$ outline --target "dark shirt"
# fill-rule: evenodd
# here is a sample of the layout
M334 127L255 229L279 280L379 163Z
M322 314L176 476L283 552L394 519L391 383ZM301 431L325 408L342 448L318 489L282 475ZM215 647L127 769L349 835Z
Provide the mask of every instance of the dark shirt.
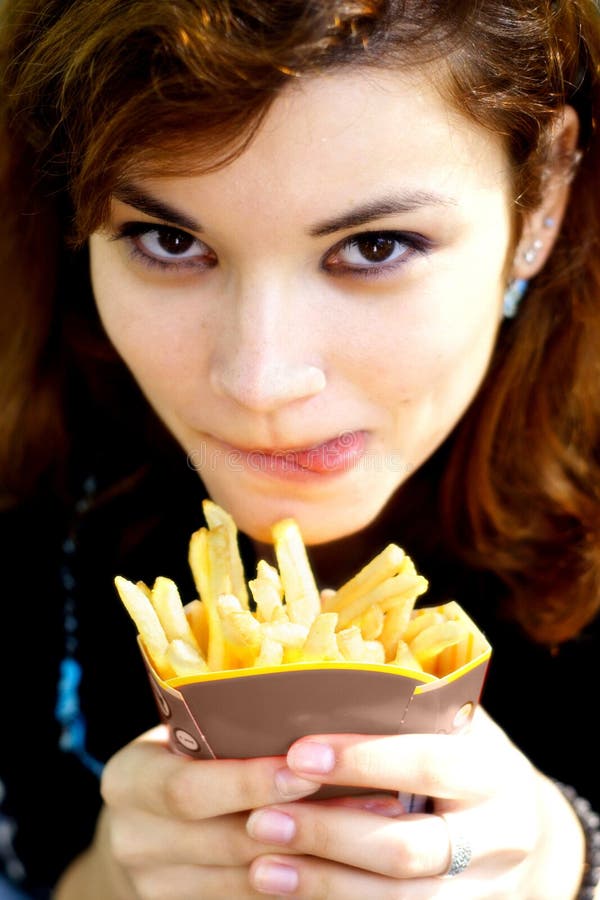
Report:
M151 583L158 574L174 579L186 601L196 596L186 558L190 534L204 523L201 509L204 487L181 453L150 456L141 466L134 440L126 446L106 439L107 447L95 445L77 464L79 496L73 503L57 499L51 491L0 516L2 559L2 651L5 697L3 738L0 745L0 834L0 865L30 897L45 898L62 870L91 840L101 801L93 762L104 763L116 750L159 721L135 639L135 629L115 592L114 575ZM600 628L597 620L586 632L554 653L529 641L515 625L498 617L493 578L463 572L459 583L448 584L447 595L456 598L486 634L494 650L481 702L531 760L545 773L572 785L600 809L600 782L597 771L597 745L591 734L596 712L596 664L600 651ZM87 728L84 757L59 748L62 727L55 714L61 661L72 657L82 668L78 697ZM425 572L442 596L446 590L433 564ZM98 489L86 499L85 483L93 475ZM245 559L251 558L250 543L241 538ZM402 528L393 539L404 546Z

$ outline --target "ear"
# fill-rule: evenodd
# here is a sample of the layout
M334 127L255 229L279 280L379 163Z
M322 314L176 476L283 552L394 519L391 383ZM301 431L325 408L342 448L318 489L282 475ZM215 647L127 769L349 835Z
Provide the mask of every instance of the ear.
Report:
M543 188L543 197L541 205L525 217L522 234L517 247L511 272L511 278L529 280L540 272L551 253L559 232L570 194L570 185L581 157L577 149L579 133L579 122L577 114L571 106L565 106L557 116L551 132L549 151L549 160Z

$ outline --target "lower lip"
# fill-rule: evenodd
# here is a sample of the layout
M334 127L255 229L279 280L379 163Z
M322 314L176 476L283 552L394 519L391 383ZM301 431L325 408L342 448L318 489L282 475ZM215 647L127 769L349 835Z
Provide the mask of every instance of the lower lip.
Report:
M258 451L237 451L241 456L247 468L258 473L297 480L340 475L353 469L364 455L367 443L367 436L364 431L344 433L331 440L309 448L295 451L268 452Z

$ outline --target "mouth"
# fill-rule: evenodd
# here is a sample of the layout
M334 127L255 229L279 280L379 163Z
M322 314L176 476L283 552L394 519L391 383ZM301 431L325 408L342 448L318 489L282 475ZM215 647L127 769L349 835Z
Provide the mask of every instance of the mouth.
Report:
M354 468L366 450L367 442L367 431L346 431L324 441L301 447L242 448L228 445L232 451L238 454L249 467L257 471L279 475L289 474L326 475L338 474L344 471Z

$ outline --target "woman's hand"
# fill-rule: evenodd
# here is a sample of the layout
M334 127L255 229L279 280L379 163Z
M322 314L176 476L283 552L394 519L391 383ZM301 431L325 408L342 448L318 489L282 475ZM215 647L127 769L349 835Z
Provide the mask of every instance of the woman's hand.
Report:
M282 849L276 845L258 845L246 832L248 810L305 796L318 790L318 783L298 778L285 767L285 760L280 757L245 760L221 760L199 761L176 755L168 748L166 728L159 726L118 752L105 766L101 787L105 806L101 815L94 844L65 874L55 893L56 900L146 900L200 897L204 900L243 900L260 896L249 881L249 865L258 854Z
M266 851L250 865L250 881L257 890L267 894L336 900L426 900L482 900L488 898L519 900L570 900L576 896L581 874L583 846L581 831L561 793L529 763L480 708L469 732L459 735L412 735L377 737L349 735L312 736L294 743L287 756L288 766L301 777L322 783L359 786L426 795L434 799L434 813L383 818L372 811L333 801L308 801L256 810L248 819L248 833L259 843L280 844L279 856ZM465 840L472 856L468 868L453 877L446 875L454 848Z
M105 803L93 847L69 868L57 889L56 900L144 900L201 897L205 900L289 895L310 900L339 900L438 898L442 900L570 900L576 896L583 857L583 840L578 823L560 792L534 768L480 708L469 732L462 735L408 735L385 737L346 735L310 736L295 743L285 758L195 761L170 752L162 725L118 752L107 764L101 786ZM374 788L389 792L416 793L436 798L434 814L405 814L389 794L367 795ZM364 787L366 796L316 801L309 797L323 783ZM456 877L446 876L452 853L460 838L468 842L472 854L469 866Z

